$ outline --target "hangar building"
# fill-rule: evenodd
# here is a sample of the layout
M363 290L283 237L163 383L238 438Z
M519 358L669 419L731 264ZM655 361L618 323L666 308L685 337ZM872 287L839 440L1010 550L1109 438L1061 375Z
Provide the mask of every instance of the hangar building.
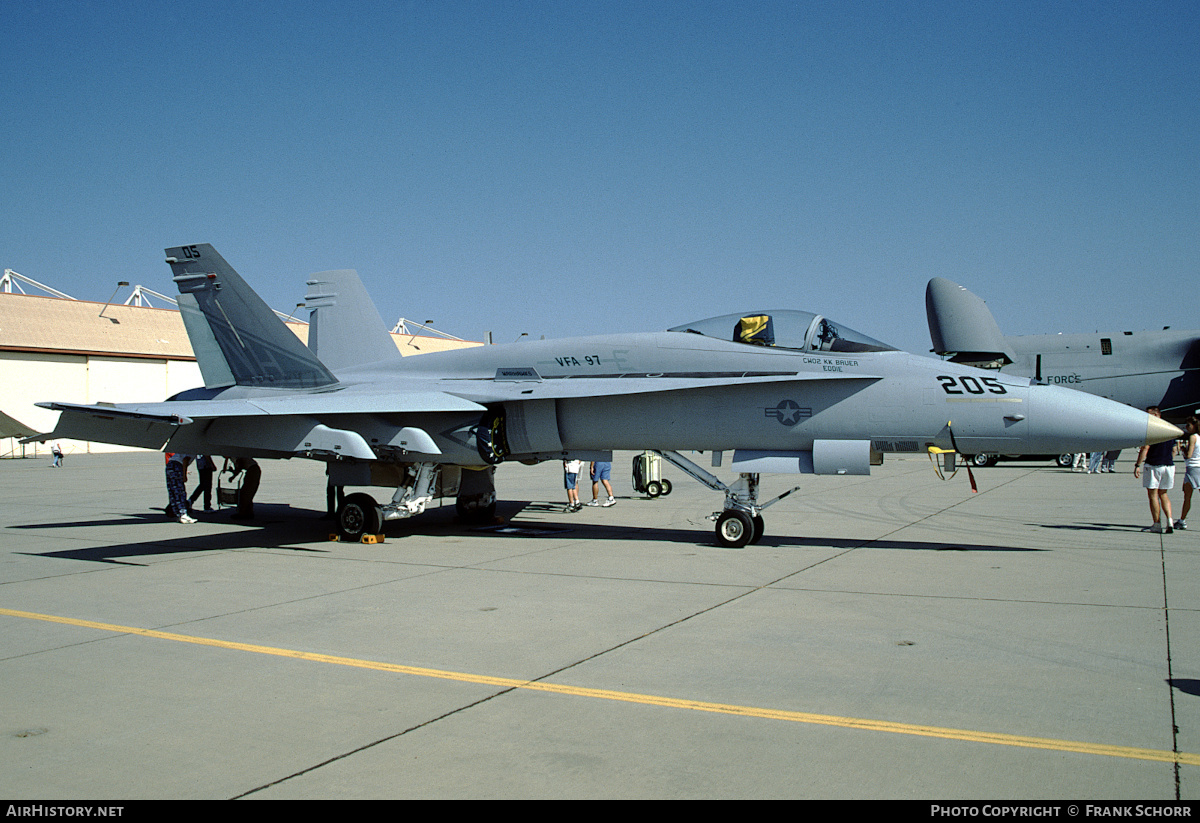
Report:
M22 435L52 431L59 413L36 407L34 403L52 400L84 404L161 401L176 393L204 384L178 310L131 305L104 304L68 298L0 292L0 457L49 453L48 445L20 445ZM461 340L393 332L393 338L404 356L480 344ZM64 451L70 453L130 450L122 446L76 441L63 441ZM287 326L307 343L308 323L288 320Z

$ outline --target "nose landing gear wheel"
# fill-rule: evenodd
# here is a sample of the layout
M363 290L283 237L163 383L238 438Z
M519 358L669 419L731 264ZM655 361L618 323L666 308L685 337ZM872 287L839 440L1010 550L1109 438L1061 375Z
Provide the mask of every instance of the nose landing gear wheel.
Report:
M722 513L717 520L715 530L718 544L725 547L734 548L742 548L750 542L756 531L753 520L750 515L743 511L731 509Z

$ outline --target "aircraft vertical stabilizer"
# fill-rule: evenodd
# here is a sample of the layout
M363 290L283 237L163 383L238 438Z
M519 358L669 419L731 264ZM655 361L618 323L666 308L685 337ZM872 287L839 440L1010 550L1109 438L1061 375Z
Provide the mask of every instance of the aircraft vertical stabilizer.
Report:
M355 270L336 270L312 274L307 283L309 289L305 299L310 311L309 348L325 365L335 372L348 368L374 363L398 362L402 356Z
M338 382L334 376L209 244L199 244L165 249L166 255L182 298L180 302L187 330L207 386L213 388L230 384L276 388L313 388Z
M960 285L943 278L933 278L927 285L926 299L927 317L934 352L940 354L953 354L952 362L982 367L999 368L1014 361L1014 354L1006 342L984 301Z

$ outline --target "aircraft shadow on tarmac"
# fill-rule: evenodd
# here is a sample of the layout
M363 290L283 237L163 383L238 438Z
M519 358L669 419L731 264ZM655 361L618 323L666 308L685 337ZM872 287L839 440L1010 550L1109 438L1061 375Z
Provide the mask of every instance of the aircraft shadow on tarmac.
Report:
M1144 524L1116 523L1087 523L1065 524L1050 524L1029 523L1025 525L1049 529L1053 529L1077 531L1115 531L1140 532L1144 530Z
M1192 696L1200 696L1200 680L1185 678L1175 678L1165 681L1173 688L1185 694Z
M230 521L228 511L202 515L205 524L237 527L227 531L197 531L195 526L178 525L179 537L162 538L161 533L142 542L129 542L48 552L18 552L30 556L136 565L131 559L177 553L264 548L326 553L331 550L314 545L326 541L336 528L317 511L294 508L285 504L256 504L256 518L248 521ZM563 504L537 501L499 501L497 523L476 527L456 522L454 505L429 510L421 517L386 524L386 537L397 542L410 535L510 536L519 539L538 539L577 532L581 538L593 541L641 541L684 544L713 551L753 551L755 545L739 550L724 549L712 543L710 533L702 524L686 528L657 527L609 522L581 522L563 511ZM1000 545L885 539L856 539L766 534L757 547L802 548L974 552L1033 552L1045 550ZM14 525L13 530L53 530L118 526L134 530L140 525L172 526L159 509L101 520ZM552 521L520 521L517 516L524 512L563 515Z
M253 520L238 521L229 519L233 509L201 514L206 524L236 526L234 530L217 532L205 531L197 533L195 526L176 524L181 536L174 538L150 538L143 542L131 542L47 552L16 552L24 555L97 562L136 564L121 559L189 552L231 550L253 548L289 548L298 551L317 552L325 550L308 545L325 539L333 528L320 520L320 513L292 507L288 505L256 504L256 516ZM171 525L160 508L101 520L16 525L8 527L14 530L51 530L81 528L112 527L135 529L142 525Z

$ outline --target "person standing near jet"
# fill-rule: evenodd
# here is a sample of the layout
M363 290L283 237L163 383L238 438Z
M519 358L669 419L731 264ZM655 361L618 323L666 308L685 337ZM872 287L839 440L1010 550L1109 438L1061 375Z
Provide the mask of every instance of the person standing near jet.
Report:
M1149 504L1153 521L1153 525L1142 530L1154 533L1172 533L1172 511L1168 492L1173 488L1174 472L1174 455L1175 441L1170 440L1159 443L1140 448L1135 464L1134 477L1143 477L1143 486L1147 491ZM1158 406L1149 406L1146 410L1151 416L1162 418ZM1161 525L1160 518L1165 512L1166 518L1166 528ZM1147 468L1143 476L1142 467L1144 463Z
M199 476L198 484L187 500L189 508L203 495L203 505L205 511L212 511L212 485L216 467L210 456L206 455L199 455L196 459L196 466Z
M340 485L334 485L330 470L330 464L326 463L326 470L327 481L326 492L327 512L322 519L333 520L337 518L337 512L341 509L344 499L344 487Z
M230 519L245 520L254 518L254 497L259 487L262 471L257 461L249 457L238 457L232 461L233 469L230 475L230 481L235 480L239 474L244 473L243 479L239 491L237 509Z
M611 462L601 461L591 463L590 475L592 480L593 501L586 505L594 507L602 505L606 507L613 506L616 502L610 482L611 470ZM599 499L599 490L601 482L607 492L607 500L602 504Z
M166 484L170 501L168 508L168 514L177 518L180 523L188 524L198 522L188 514L188 503L185 485L187 468L195 458L192 454L174 453L167 458L165 470Z
M1200 418L1193 416L1187 419L1185 423L1186 438L1183 453L1185 460L1185 473L1183 485L1184 497L1180 519L1175 522L1174 527L1181 530L1187 530L1186 519L1190 510L1192 495L1195 488L1200 487Z
M573 513L578 511L582 507L578 499L577 485L578 475L582 466L582 461L578 460L572 460L570 461L563 461L564 469L564 482L568 498L568 505L566 509L566 513Z

